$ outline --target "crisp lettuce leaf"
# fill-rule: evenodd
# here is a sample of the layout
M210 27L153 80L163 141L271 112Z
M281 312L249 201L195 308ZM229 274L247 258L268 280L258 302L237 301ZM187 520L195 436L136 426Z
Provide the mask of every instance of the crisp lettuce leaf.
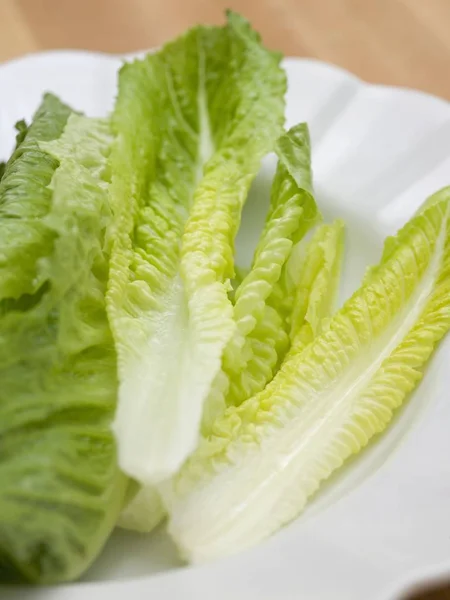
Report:
M78 577L92 562L115 525L128 483L117 467L115 441L110 427L117 398L116 353L106 314L105 297L109 263L103 249L106 225L109 218L107 182L102 180L107 167L106 157L111 140L107 123L71 115L61 138L50 142L47 126L57 134L56 121L68 112L55 98L46 99L8 166L0 191L1 206L15 216L15 230L19 237L23 227L23 245L9 255L9 269L20 272L20 278L10 278L16 292L33 290L36 282L27 280L37 273L41 286L36 292L3 302L0 318L0 571L2 580L25 579L41 583L64 581ZM30 230L38 258L33 269L21 268L31 249L27 244Z
M338 287L343 247L343 221L337 221L331 225L320 225L308 243L304 240L300 243L296 253L290 261L289 267L293 272L290 279L296 284L296 296L294 304L295 322L291 325L292 344L283 363L283 368L288 368L299 350L308 344L321 330L321 326L332 313ZM124 510L118 524L123 528L145 532L152 531L164 516L165 512L159 496L154 487L143 487ZM257 325L262 340L261 349L255 346L253 360L249 361L246 368L254 368L254 372L247 375L256 381L260 378L270 381L272 373L266 373L267 365L277 362L276 357L282 355L282 351L275 345L274 349L266 340L280 339L284 346L287 336L280 320L278 329L263 331L264 323L277 323L276 318L263 320ZM206 407L210 412L205 415L213 420L214 411L216 418L224 409L223 404L214 405L210 402ZM211 431L205 418L204 430L206 435ZM266 393L272 393L272 385L270 382L266 388ZM272 351L276 353L275 359L266 356ZM215 391L219 396L226 391L221 389ZM220 385L223 381L216 379L215 385ZM273 310L271 306L266 306L266 310Z
M211 559L253 545L298 515L322 482L350 456L360 451L373 436L386 428L396 410L422 377L423 369L434 348L450 327L450 187L439 194L393 238L387 240L381 263L367 275L362 286L329 321L315 339L296 355L287 369L282 367L270 385L273 393L262 392L236 408L231 406L215 423L213 435L203 441L177 477L162 490L170 515L170 531L185 557L194 562Z
M55 139L61 134L71 110L54 96L46 94L28 130L22 125L18 126L17 146L5 167L5 171L0 183L0 301L4 299L17 299L24 294L34 295L42 285L43 280L39 270L39 259L47 254L52 246L54 234L41 218L48 213L51 201L51 191L47 189L59 161L39 149L38 142Z
M344 244L344 222L338 219L334 223L321 225L314 233L311 240L305 245L299 245L289 261L288 268L291 272L290 277L295 283L295 297L293 303L292 313L289 320L291 345L288 355L293 356L312 342L315 337L320 334L326 324L329 317L333 314L339 286Z
M264 154L271 150L283 127L285 76L279 65L280 56L266 50L246 21L231 12L225 28L197 27L156 53L124 67L119 78L119 93L113 117L114 140L110 163L112 177L110 200L115 222L110 230L111 252L110 282L107 296L108 312L118 351L120 387L118 409L114 425L121 467L140 482L151 483L172 475L197 444L204 402L220 365L223 349L234 331L233 309L228 294L233 273L233 245L243 203Z
M262 389L272 376L288 347L286 316L292 311L290 306L286 311L286 298L284 298L284 311L279 310L277 299L277 288L293 248L322 218L313 196L310 138L306 122L292 128L277 141L276 150L279 160L273 184L270 207L265 226L255 252L251 270L236 291L234 313L237 324L237 333L230 341L224 353L224 369L230 380L230 387L226 403L237 405Z
M213 420L229 405L238 405L262 389L272 378L289 346L289 332L288 317L292 309L293 297L289 307L285 292L278 290L292 249L321 218L313 193L310 139L307 125L303 123L295 126L278 139L275 149L279 159L273 183L270 204L264 229L257 245L251 267L236 288L232 296L234 304L233 316L237 326L225 349L221 369L214 382L203 414L202 433L208 436ZM282 302L277 301L279 296L283 298Z
M289 269L294 271L290 277L292 282L296 282L295 298L293 302L293 310L290 320L290 346L280 366L282 373L270 381L260 396L260 401L271 396L289 373L295 373L298 355L328 326L329 319L333 313L340 280L340 273L342 264L344 224L341 220L337 220L332 224L324 224L318 227L310 241L299 243L289 262Z

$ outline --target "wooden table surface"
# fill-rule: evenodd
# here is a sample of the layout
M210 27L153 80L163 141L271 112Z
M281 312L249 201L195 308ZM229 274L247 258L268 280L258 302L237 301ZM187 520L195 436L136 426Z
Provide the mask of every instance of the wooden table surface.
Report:
M196 23L218 23L222 21L225 8L232 8L244 14L262 34L266 44L289 55L311 56L343 66L369 81L418 88L450 99L450 0L0 0L0 62L26 53L53 48L80 48L113 52L123 52L148 48L158 45ZM450 600L450 589L420 597L421 600Z
M83 48L113 52L121 52L148 48L159 44L197 22L216 23L222 21L224 8L229 7L244 13L262 34L267 44L290 55L312 56L338 64L371 81L419 88L450 99L450 0L0 0L0 61L25 53L50 48Z

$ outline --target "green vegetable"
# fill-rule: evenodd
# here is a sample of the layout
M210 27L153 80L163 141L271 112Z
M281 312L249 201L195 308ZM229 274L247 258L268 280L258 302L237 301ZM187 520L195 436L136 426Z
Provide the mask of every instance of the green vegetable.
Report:
M43 285L43 277L39 270L39 259L47 255L52 246L54 234L42 219L48 213L51 202L51 192L48 187L58 162L38 148L38 142L55 139L61 134L71 110L52 95L47 94L38 110L26 136L24 125L18 125L17 146L6 166L0 186L0 300L20 298L24 294L34 295Z
M237 333L227 346L224 357L225 369L231 381L231 387L228 402L238 405L245 399L264 388L265 384L272 378L272 372L281 354L280 350L273 353L269 360L259 358L267 352L277 348L278 343L284 349L288 343L276 338L287 328L274 296L292 249L321 218L313 196L309 131L305 123L294 127L277 141L276 150L279 160L273 184L271 203L265 227L255 253L251 270L236 291L234 313L237 324Z
M387 240L381 263L369 272L362 286L328 322L318 337L297 354L286 368L282 367L267 389L237 407L231 407L215 422L213 435L203 441L177 477L163 491L170 515L170 531L185 557L195 562L228 554L256 543L298 515L322 482L351 455L359 452L373 436L386 428L395 411L421 378L424 366L436 345L450 327L450 188L446 188L426 203L422 212L414 217L395 237Z
M233 339L235 347L239 335L246 347L242 351L249 356L247 360L236 361L240 368L227 370L223 367L215 381L207 402L203 418L203 433L208 436L213 419L224 411L226 401L231 402L228 377L235 376L249 396L263 388L273 375L272 371L288 345L287 324L273 307L265 304L280 277L294 244L317 222L319 215L312 193L310 162L310 146L308 130L304 123L293 128L278 140L276 148L281 158L274 182L271 206L268 213L266 226L256 250L251 271L238 270L239 284L237 288L239 299L235 307L235 317L239 316L237 335ZM156 490L151 486L142 488L122 513L120 524L127 529L150 532L165 514ZM314 285L312 279L318 274L305 264L296 265L300 273L304 271L308 274L308 279L301 290L303 303L307 302L307 285ZM253 330L247 324L252 319ZM246 304L248 315L242 308ZM298 275L293 286L299 283ZM316 254L323 255L320 248ZM330 290L319 289L325 293Z
M235 330L232 305L228 297L233 271L233 245L243 203L263 156L272 149L283 128L285 76L279 65L280 56L264 49L246 21L232 12L225 28L198 27L143 60L125 66L120 73L118 98L113 117L114 140L110 164L112 179L110 200L115 220L111 229L111 271L107 298L108 312L118 352L120 387L118 409L113 427L118 440L120 467L141 482L152 483L172 475L197 444L204 401L221 363L222 351Z
M329 317L333 314L339 285L343 250L344 224L342 220L336 220L332 225L324 224L317 228L310 242L306 245L298 244L291 256L287 266L289 271L290 286L294 288L294 296L290 318L290 336L291 344L288 355L289 360L313 341L315 337L321 333L325 326Z
M216 377L204 411L202 429L204 435L208 435L213 421L229 404L238 405L261 390L272 379L289 345L289 329L287 318L292 309L288 304L287 292L284 288L280 290L287 262L294 246L321 218L313 195L310 140L307 124L303 123L293 127L278 140L275 149L279 159L276 173L273 182L270 205L265 225L255 252L251 268L242 279L234 294L234 317L237 327L224 352L222 369Z
M110 139L107 124L72 114L60 139L60 135L70 111L55 98L48 95L8 164L0 186L0 238L6 247L7 259L2 265L0 327L0 560L0 580L7 581L22 579L42 583L64 581L78 577L93 561L114 526L123 502L128 480L117 469L115 445L110 425L114 413L117 393L116 356L106 314L105 298L108 264L103 248L106 224L109 218L107 184L102 181Z

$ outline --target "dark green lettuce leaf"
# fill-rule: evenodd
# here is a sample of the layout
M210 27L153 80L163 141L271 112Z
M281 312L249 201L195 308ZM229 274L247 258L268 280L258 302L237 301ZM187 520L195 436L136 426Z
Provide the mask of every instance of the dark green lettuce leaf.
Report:
M4 261L1 266L0 367L0 581L27 580L42 583L70 580L80 575L92 562L114 526L123 502L127 481L117 468L115 446L110 424L115 408L117 387L115 350L106 315L104 298L108 271L108 258L104 252L104 234L109 215L106 186L101 180L110 141L108 124L71 114L61 137L70 110L53 97L47 96L25 136L8 163L0 188L0 237Z
M5 167L5 171L0 183L0 300L7 298L18 298L23 294L34 294L43 284L42 275L39 271L39 259L47 254L51 248L54 234L41 218L48 213L51 202L51 191L47 188L59 162L40 149L38 145L39 141L50 141L60 136L71 110L54 96L47 93L28 130L18 125L17 146Z

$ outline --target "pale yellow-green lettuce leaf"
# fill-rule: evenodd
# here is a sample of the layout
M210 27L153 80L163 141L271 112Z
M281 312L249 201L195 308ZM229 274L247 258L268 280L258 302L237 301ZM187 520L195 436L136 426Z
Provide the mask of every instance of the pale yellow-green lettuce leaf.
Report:
M170 531L184 556L190 561L197 562L225 555L253 545L298 515L321 484L353 454L360 452L373 436L387 427L394 413L420 380L426 363L435 347L450 327L450 187L442 191L394 237L387 240L381 263L366 276L362 286L326 324L316 338L295 356L286 370L282 367L269 386L271 394L265 390L236 407L231 407L215 422L212 435L203 441L175 479L162 490L170 516Z

